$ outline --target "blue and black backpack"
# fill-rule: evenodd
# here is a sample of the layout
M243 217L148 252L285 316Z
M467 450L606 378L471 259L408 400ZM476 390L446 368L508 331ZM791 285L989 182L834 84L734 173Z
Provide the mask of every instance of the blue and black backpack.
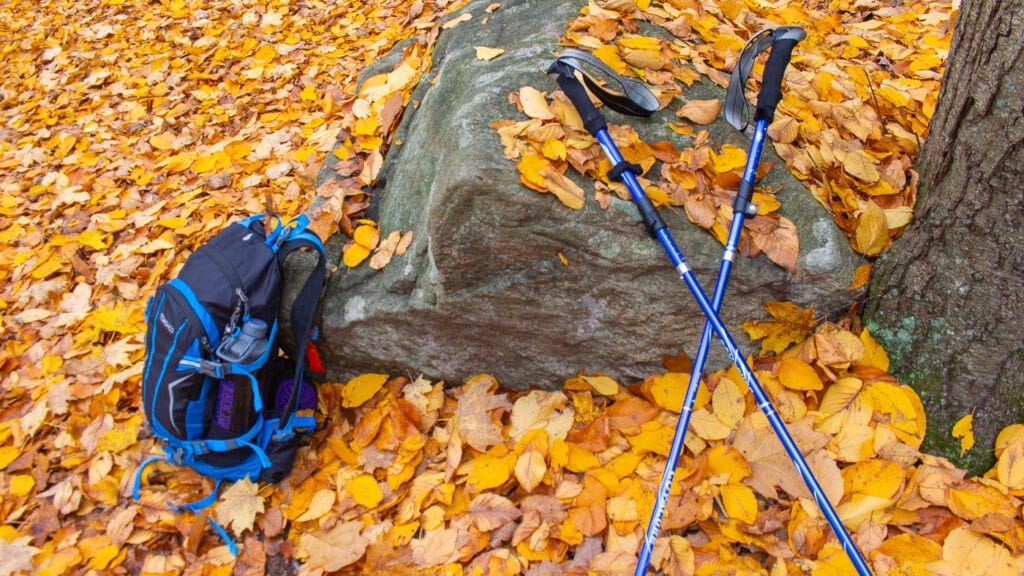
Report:
M137 499L145 466L160 459L192 468L218 482L251 478L277 483L290 473L298 445L315 428L316 388L303 377L308 352L315 334L311 324L327 274L322 241L307 228L309 219L304 215L285 222L259 214L229 225L191 254L176 277L157 289L146 310L145 360L142 382L143 409L153 433L164 442L165 454L144 460L136 475L134 493ZM295 352L288 357L278 348L278 314L282 304L284 259L299 249L313 252L318 260L289 309ZM214 503L217 487L206 499L177 507L196 511ZM310 353L311 369L320 361ZM265 220L272 220L272 230L265 230Z

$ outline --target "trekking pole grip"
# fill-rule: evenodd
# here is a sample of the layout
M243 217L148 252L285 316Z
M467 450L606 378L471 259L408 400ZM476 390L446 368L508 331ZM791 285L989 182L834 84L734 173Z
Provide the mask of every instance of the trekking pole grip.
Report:
M606 120L591 100L584 86L576 76L572 67L556 60L547 71L556 75L556 82L570 100L580 115L586 130L596 136L598 131L607 128Z
M758 96L755 120L766 120L770 123L773 119L778 104L782 98L781 85L784 73L791 59L793 49L799 41L806 37L806 32L801 28L793 26L787 26L776 29L773 33L775 37L763 76L761 89Z

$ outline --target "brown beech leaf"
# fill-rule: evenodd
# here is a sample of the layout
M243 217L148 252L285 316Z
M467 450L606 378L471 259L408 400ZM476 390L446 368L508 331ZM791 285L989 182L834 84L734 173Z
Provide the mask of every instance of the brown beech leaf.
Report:
M490 532L519 519L523 514L513 501L502 496L491 493L484 493L475 497L470 503L468 510L469 519L475 528L483 532Z
M721 111L722 103L720 99L712 99L710 100L691 100L687 102L676 113L678 117L685 118L697 124L704 125L713 123L718 117Z

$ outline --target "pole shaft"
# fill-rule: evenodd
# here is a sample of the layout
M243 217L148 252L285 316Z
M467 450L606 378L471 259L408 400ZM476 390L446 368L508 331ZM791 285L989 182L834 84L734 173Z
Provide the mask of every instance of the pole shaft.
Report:
M865 560L842 523L782 420L752 370L747 364L736 343L720 319L714 307L690 269L669 231L665 228L656 232L656 238L698 304L715 334L719 337L727 351L795 466L860 576L872 576ZM606 128L595 130L595 137L614 166L624 160ZM621 176L636 203L649 202L635 174L627 169Z
M641 576L647 572L655 542L658 536L680 456L684 447L685 437L693 411L700 382L710 349L712 336L712 326L706 321L694 362L660 484L633 576ZM711 304L716 313L720 311L746 216L746 208L741 208L734 211L717 278ZM758 121L755 127L755 134L749 151L743 180L752 186L755 179L768 122Z

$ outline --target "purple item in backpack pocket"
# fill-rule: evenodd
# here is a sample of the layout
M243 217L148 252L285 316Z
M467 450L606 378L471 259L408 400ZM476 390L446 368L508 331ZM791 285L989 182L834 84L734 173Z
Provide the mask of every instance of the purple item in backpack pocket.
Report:
M310 382L303 380L299 392L298 404L296 410L308 410L315 409L317 404L317 394L315 388ZM294 386L294 378L288 378L280 383L276 392L274 406L275 410L282 412L286 410L288 402Z

